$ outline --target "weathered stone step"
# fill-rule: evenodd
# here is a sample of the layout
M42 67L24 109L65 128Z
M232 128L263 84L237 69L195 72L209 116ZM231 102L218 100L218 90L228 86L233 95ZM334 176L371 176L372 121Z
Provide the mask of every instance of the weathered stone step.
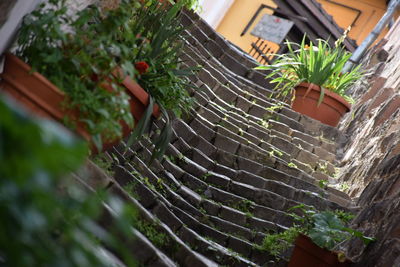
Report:
M200 136L187 125L183 121L178 122L182 127L176 129L184 139L179 139L173 144L184 153L192 149L188 144L189 142L194 147L200 147L202 152L207 156L212 156L211 161L215 160L229 168L246 170L258 175L268 178L268 173L265 173L273 168L294 175L292 176L302 177L303 180L307 179L309 183L304 184L302 188L308 191L311 190L320 194L322 190L317 186L311 184L315 183L315 180L300 170L292 167L278 159L269 158L265 158L265 154L261 154L258 158L262 158L264 164L260 164L256 156L258 153L252 148L248 148L248 153L241 156L219 149L205 139ZM349 205L349 199L343 199L339 196L335 196L331 198L336 202L340 199L340 204L344 204ZM237 149L243 148L240 145ZM265 168L265 166L269 166L271 168Z
M125 190L121 187L110 177L107 178L113 183L107 185L107 189L110 193L119 197L128 205L133 206L138 212L139 216L137 220L143 225L149 226L145 231L150 232L150 226L154 228L157 232L162 234L171 243L167 244L176 249L174 253L166 253L157 248L151 240L151 236L147 235L147 237L136 229L132 228L131 230L133 238L124 239L122 236L121 245L124 245L140 264L147 266L177 266L186 263L192 266L217 266L214 262L193 251L187 246L175 235L171 231L166 225L157 221L154 216L150 213L135 199L129 196ZM110 206L104 205L102 216L100 223L106 229L110 226L109 222L113 220L113 215L115 212ZM96 191L88 184L98 184L97 180L99 172L93 173L93 168L90 168L89 176L92 176L92 181L83 181L86 179L77 178L83 185L91 191ZM100 172L100 177L108 176ZM166 252L170 252L170 248L165 247ZM84 172L85 176L88 176L88 172ZM173 260L169 259L171 255ZM77 173L76 177L80 176Z
M253 106L255 102L259 102L263 108L253 108L253 112L258 113L258 117L264 119L265 110L271 109L270 110L267 118L274 118L282 122L285 122L293 128L303 132L319 137L321 143L321 137L325 136L324 140L336 140L343 141L344 139L342 135L335 128L322 124L319 122L308 118L293 111L286 105L278 102L274 103L272 99L268 98L254 97L254 90L251 95L248 91L239 89L238 87L228 82L218 85L218 82L222 80L223 74L219 75L218 79L214 78L208 71L214 68L211 67L200 72L199 78L200 80L216 90L216 94L218 89L222 90L223 94L218 96L225 97L227 94L227 101L232 100L235 96L236 102L240 99L238 106L239 106L240 110L249 111L249 108ZM336 148L335 146L329 151L334 152ZM330 147L329 145L332 141L329 142L324 148ZM302 123L306 124L307 128L303 127ZM225 82L229 79L224 78ZM231 93L226 94L229 90ZM207 65L207 62L202 62ZM188 58L189 56L184 57Z
M193 230L186 226L174 212L172 208L173 206L162 194L158 193L155 187L160 186L166 190L165 185L160 182L151 182L152 179L150 175L146 176L147 180L146 184L142 182L127 170L122 167L117 167L115 176L119 183L126 186L130 184L134 186L132 190L136 197L147 206L147 209L170 228L181 240L206 257L214 260L220 264L228 264L234 266L254 266L255 264L236 253L233 252L216 243L206 239ZM185 263L184 266L193 266L188 263ZM141 168L146 168L142 162ZM173 247L171 244L167 247ZM152 204L148 205L151 200ZM135 180L134 184L131 183Z
M184 16L185 24L190 25L191 31L190 29L191 36L187 39L193 44L200 43L205 45L207 53L211 53L216 58L217 58L227 66L230 66L235 74L251 79L255 83L261 85L265 85L264 75L256 75L260 72L252 68L258 64L247 55L236 48L217 33L210 31L207 25L200 19L196 19L196 23L191 23L192 18ZM207 33L203 32L204 29Z
M159 173L159 177L163 176L172 183L178 193L198 209L202 204L202 200L206 198L208 193L201 196L196 192L200 190L203 192L209 190L210 194L214 189L210 189L207 183L207 176L210 179L217 176L217 174L209 175L206 170L197 165L192 165L192 172L196 173L201 177L204 173L205 182L199 180L173 163L171 162L181 161L185 158L176 159L170 158L171 161L164 161L165 170L164 170ZM266 216L262 216L266 219L252 217L242 223L242 225L254 225L254 229L261 229L264 231L268 230L277 231L284 229L277 223L284 222L286 226L290 226L292 222L287 222L291 219L286 214L279 212L273 217L277 221L273 223L267 220L271 218L271 214L274 210L267 211L264 207L259 209L258 213L263 214L267 212ZM246 218L246 211L253 210L258 208L256 204L242 197L236 196L231 197L238 201L230 202L226 202L230 207L219 206L212 208L217 208L217 214L211 210L209 211L213 215L220 215L225 217L218 212L228 209L239 207L239 210L236 211L236 217ZM150 154L143 146L141 156L143 153L147 154L146 158L150 158ZM219 175L219 179L226 179L229 183L229 178ZM219 183L222 188L222 181L219 182L213 179L213 183ZM209 202L204 208L207 210L211 207ZM187 185L190 185L189 188L181 185L180 181ZM188 191L190 188L194 188L193 191ZM218 203L223 203L225 202L218 201ZM279 216L285 217L280 219ZM232 210L231 213L235 211Z
M255 218L249 218L246 225L252 229L252 231L224 220L225 214L224 209L230 209L231 211L230 215L233 216L232 209L228 207L220 206L221 212L217 217L211 216L206 220L198 216L195 220L196 222L201 221L211 221L214 227L219 227L225 231L228 229L229 235L223 234L225 240L220 240L219 245L222 242L227 244L228 249L232 249L238 253L244 255L256 263L262 264L271 259L266 252L261 253L258 247L249 241L254 242L260 245L265 235L259 232L254 231L258 229L265 231L272 230L267 228L266 229L265 221ZM208 235L214 235L221 236L221 233L216 232L216 230L209 227L209 226L202 224L200 226L196 224L196 232L199 232L199 228L207 232ZM249 242L241 239L242 238L234 237L244 231L248 234ZM186 219L181 217L183 215L181 210L180 216L175 213L182 221L190 227L189 221L187 221L188 217L186 215ZM140 199L149 195L143 192L137 197ZM268 227L274 226L274 231L278 230L275 225L268 223ZM175 206L175 201L170 203ZM206 210L208 205L204 205ZM182 192L179 188L177 191ZM141 173L145 173L143 170ZM147 176L151 178L151 175ZM158 184L153 185L157 186ZM200 233L202 235L201 230Z
M224 45L224 51L230 51L227 53L232 54L237 54L238 50L234 47L233 46L228 44L229 43L220 36L216 34L212 34L211 33L212 37L216 37L220 38L219 43ZM198 48L204 45L206 46L208 42L196 42L196 46L191 48L197 49L197 54L201 54L201 50L199 53ZM239 61L244 62L251 60L248 56L243 56L243 53L239 53L241 54L237 56L242 60ZM268 83L266 82L262 83L263 87L257 86L256 87L254 91L258 92L263 90L263 88ZM245 84L251 84L248 79L241 79L240 83ZM326 132L331 132L337 130L335 129L329 129L329 126ZM232 77L230 74L229 80L234 80L235 77ZM212 59L208 61L213 61L214 58L210 58ZM327 136L331 136L330 135L329 133L325 135ZM253 62L249 64L251 65L255 62ZM259 72L256 73L263 75ZM200 19L200 22L205 23L201 21ZM205 57L206 58L209 56Z
M226 188L221 187L221 181L218 187L230 191L235 194L242 195L249 191L248 195L259 195L263 196L269 192L274 192L279 194L280 196L297 201L301 200L308 205L315 205L319 207L319 201L323 201L318 194L310 192L309 190L302 190L291 187L284 183L273 180L266 180L261 177L245 171L240 171L239 174L230 180L226 180ZM189 159L185 159L185 164L180 165L183 169L189 172L192 171L194 175L199 174L197 164L193 166L196 163L192 163ZM316 189L322 194L324 194L321 189ZM328 206L322 205L320 208L325 208ZM206 177L208 173L201 175ZM338 206L332 203L330 205ZM268 205L264 203L262 204L268 206ZM222 180L221 176L218 177ZM193 165L189 165L190 162ZM292 202L290 205L294 205ZM248 196L243 196L247 198Z
M333 176L335 172L335 168L331 162L335 162L335 158L333 154L325 150L320 147L314 146L298 138L293 138L289 135L285 134L284 130L290 131L290 128L277 122L272 121L268 128L255 124L246 124L231 117L229 113L225 113L225 116L219 121L215 121L220 117L217 110L212 111L205 107L197 112L197 116L191 122L193 129L197 132L207 134L207 137L211 136L215 139L221 135L225 136L238 142L244 145L246 144L256 151L267 154L276 151L275 155L289 163L293 158L303 163L299 167L304 171L310 174L314 172L323 171L328 175Z
M326 168L327 173L334 173L335 169L331 164L318 158L318 156L306 150L301 149L295 144L289 143L288 141L276 136L267 136L268 129L264 132L259 131L260 135L254 132L255 128L251 128L243 130L230 123L226 120L213 124L199 115L191 121L190 127L185 123L180 121L175 123L175 128L176 132L183 133L182 135L187 142L199 135L216 147L232 153L271 167L275 167L275 162L281 159L287 163L291 162L295 159L303 163L297 162L299 168L303 167L303 171L311 174L323 167ZM212 117L208 116L211 121L220 117L209 110L207 114L212 114ZM257 135L257 137L247 133L249 131ZM222 127L226 125L229 129ZM234 130L237 129L235 133L230 130Z

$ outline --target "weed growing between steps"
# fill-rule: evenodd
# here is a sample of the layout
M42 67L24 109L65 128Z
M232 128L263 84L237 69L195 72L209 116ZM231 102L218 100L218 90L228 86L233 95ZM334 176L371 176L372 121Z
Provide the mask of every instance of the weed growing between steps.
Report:
M106 154L102 153L100 153L91 158L92 161L105 172L108 176L112 177L114 176L114 172L112 169L112 162L109 158L108 160Z

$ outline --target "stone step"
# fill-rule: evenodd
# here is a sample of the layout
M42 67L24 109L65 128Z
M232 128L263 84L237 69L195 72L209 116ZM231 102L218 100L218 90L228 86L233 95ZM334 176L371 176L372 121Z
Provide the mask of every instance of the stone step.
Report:
M301 186L302 189L311 190L320 194L322 190L317 185L313 185L314 183L319 184L313 178L300 170L292 167L278 158L267 157L263 154L259 153L252 148L247 148L248 152L243 152L246 146L239 145L236 149L235 146L231 145L226 149L218 149L214 144L219 145L216 143L212 144L201 136L195 131L182 121L177 122L181 127L175 128L176 132L179 132L183 139L177 139L174 143L184 154L192 148L186 144L190 143L194 147L198 146L205 156L212 156L211 161L215 160L229 168L240 169L246 170L256 174L268 177L268 172L275 168L276 169L293 175L309 181L302 186L297 181L295 186ZM340 203L350 205L349 200L351 199L342 199ZM239 151L238 155L225 150L233 149L235 152ZM338 198L343 198L340 194ZM336 195L333 199L337 200ZM261 157L261 165L259 159ZM208 169L211 166L207 166Z
M206 170L198 165L192 164L191 173L184 169L189 169L187 168L181 168L172 162L185 160L182 158L178 159L171 158L163 163L165 170L160 171L159 176L163 176L167 179L171 179L171 174L173 177L171 183L175 184L174 187L181 187L180 181L187 186L189 186L182 191L177 188L177 192L182 193L189 201L192 205L196 205L197 208L202 205L201 200L206 198L206 196L212 196L212 192L217 191L222 188L225 180L225 185L230 179L216 173L212 175L206 172ZM212 200L222 204L227 204L229 207L219 206L217 210L233 208L234 209L238 207L236 216L245 217L246 213L257 208L255 203L250 201L245 198L238 196L231 196L235 201L220 202L218 198ZM249 221L256 220L259 226L264 225L263 229L269 229L273 231L276 231L284 229L279 225L279 222L284 222L288 226L292 224L292 222L288 222L289 218L286 214L280 212L274 217L278 221L271 222L266 219L271 218L270 214L261 218L248 218L252 220L243 222L243 224L253 224ZM141 156L143 153L147 153L147 158L150 158L150 154L143 146ZM203 179L199 179L193 176L194 172L199 176L203 176ZM259 208L264 212L259 211L260 215L268 210ZM244 208L244 204L248 205L247 209ZM194 190L192 192L186 191L192 189ZM208 204L206 210L211 206ZM279 219L278 215L284 217ZM216 215L213 211L211 215ZM274 211L272 208L269 213ZM210 190L210 184L212 187Z
M188 40L195 46L197 42L205 45L209 53L216 58L220 59L225 64L233 69L233 72L238 75L246 77L256 84L263 86L265 86L265 80L263 79L265 75L256 75L261 73L253 68L258 65L254 60L237 48L233 48L233 45L217 33L210 31L206 24L203 24L201 20L196 19L196 23L190 23L191 18L186 16L184 20L186 20L186 24L191 25L190 28L191 38ZM204 29L207 32L203 32ZM192 40L196 38L196 41Z
M236 54L235 58L240 58L240 62L246 62L250 60L252 61L249 66L254 64L254 61L248 56L244 56L244 54L236 48L234 46L230 45L228 41L222 39L225 39L217 34L212 34L211 38L216 37L221 39L218 42L219 44L224 46L223 51L228 51L230 52L225 52L231 55ZM197 46L195 47L197 50L204 45L205 46L209 41L207 42L196 42ZM264 83L262 87L258 86L255 91L262 91L265 86L268 83ZM248 79L241 79L241 83L247 84L251 84ZM328 127L327 131L330 132L335 131L335 129L328 129L333 127ZM199 53L196 53L202 55L201 51L196 51ZM230 80L235 77L230 76ZM200 28L197 32L201 32ZM219 57L215 55L214 55L217 59ZM330 136L329 132L326 136ZM209 59L209 56L204 57ZM259 70L257 72L260 74ZM233 64L228 64L231 65Z
M132 227L131 232L133 238L126 239L121 236L120 244L125 246L131 255L141 264L148 266L176 266L184 264L190 264L190 266L217 266L214 262L195 252L183 243L177 236L173 234L168 226L156 220L154 216L150 213L135 199L130 196L112 177L107 178L114 182L108 185L107 189L112 195L117 196L128 205L133 207L139 213L135 223L136 225L140 221L142 225L146 224L148 226L144 234L137 229ZM109 229L110 223L113 219L115 211L109 206L104 204L100 225L107 230L113 231L113 229ZM155 245L152 239L155 239L149 233L156 234L158 231L168 243L165 248L161 249ZM77 174L75 178L90 191L94 192L96 188L93 188ZM173 253L169 253L171 248L177 249ZM156 230L150 231L150 226L155 229ZM88 176L87 171L84 176ZM106 176L104 173L100 176ZM97 176L92 179L97 179Z
M230 94L230 98L236 93L243 98L237 97L240 101L239 104L241 108L246 107L248 108L253 103L258 101L262 104L264 108L271 108L271 105L277 115L276 119L278 118L282 121L287 121L291 125L301 131L305 131L312 135L319 137L320 140L327 140L330 144L332 140L345 141L345 137L333 127L327 126L291 110L286 104L277 102L270 98L250 97L249 101L242 99L246 98L246 94L253 97L253 94L249 94L249 91L238 89L238 86L228 86L231 91L234 89L236 90ZM199 75L200 79L207 84L211 85L210 88L214 88L219 85L216 83L222 79L215 79L208 71L213 67L203 70L200 74L204 73L204 75ZM226 84L230 85L233 83L226 82L225 84L221 84L223 92L227 91ZM301 123L308 125L306 128L299 126L299 122L301 119ZM221 80L223 81L229 81L229 79L225 78ZM208 65L206 61L201 63ZM264 114L263 109L260 109ZM267 103L268 107L264 105ZM220 73L219 78L222 76ZM228 100L230 99L228 94ZM329 148L329 145L325 146Z
M180 218L189 228L194 229L202 235L202 230L208 234L206 236L219 237L216 242L223 245L225 244L230 249L247 257L260 264L265 263L265 259L269 259L272 257L265 257L261 258L259 256L253 260L253 255L259 255L259 249L253 242L261 243L265 234L254 232L254 230L262 228L262 230L266 231L265 224L266 222L260 219L252 218L248 220L248 227L252 227L253 231L224 220L227 215L225 215L224 209L229 209L234 213L229 214L232 216L238 212L228 207L220 206L221 214L218 214L219 217L201 215L194 213L195 218L190 215L180 208L183 205L176 205L176 202L171 202L170 207L175 207L172 212ZM227 234L216 230L209 226L199 222L200 221L213 221L213 226L220 225L224 231L231 229L231 233ZM148 199L149 192L145 192L141 189L136 191L137 197L147 204L144 205L149 205L145 199ZM127 170L120 168L117 177L123 181L127 179L122 177L131 175ZM252 240L245 241L242 238L231 236L240 234L240 228L247 233L248 237L247 238ZM148 169L146 172L142 168L141 173L149 172L147 178L149 183L156 178L151 176ZM179 194L186 196L182 192L182 185L181 188L176 190ZM148 187L153 188L160 186L160 182ZM163 190L167 190L167 186L162 186ZM200 208L199 206L200 200L196 208ZM139 165L143 168L143 164ZM154 204L150 204L150 206L154 206ZM208 205L204 205L206 209ZM264 260L264 262L260 262L260 260ZM195 194L193 191L191 195ZM173 223L166 223L169 225ZM165 197L169 199L171 197ZM184 207L187 210L191 210ZM273 224L267 224L270 226ZM274 230L276 231L276 226ZM256 236L253 235L257 233Z
M131 185L130 191L134 196L138 198L140 202L144 204L150 212L156 216L160 221L166 225L184 242L194 250L206 257L212 259L219 264L232 264L236 262L233 266L240 266L245 264L247 266L254 266L255 264L238 254L238 252L234 252L225 248L217 243L206 239L183 223L181 219L174 212L173 204L168 201L163 192L159 192L156 187L161 187L161 190L167 190L166 185L158 181L154 182L152 178L160 179L153 174L153 176L149 175L144 178L145 184L131 173L135 171L134 167L129 171L123 167L117 167L115 176L119 184L125 187ZM145 168L146 168L143 162L140 167ZM185 266L192 266L185 262ZM150 173L152 171L146 170Z
M284 133L284 127L290 132L290 128L278 122L272 121L266 127L256 124L246 124L230 116L230 113L226 113L222 120L216 122L216 119L220 118L219 114L207 108L198 109L197 115L192 121L194 131L202 133L207 133L210 137L215 130L214 136L224 135L242 144L247 144L257 151L267 153L271 153L274 149L281 158L290 163L290 159L295 159L311 167L302 169L310 174L316 171L322 171L332 177L336 172L335 168L331 162L336 163L334 155L318 146L314 146L298 138L294 138ZM210 120L215 123L209 123Z
M303 167L303 170L310 174L323 170L332 176L335 171L334 166L327 161L319 159L318 155L314 154L309 151L302 149L298 144L290 142L282 138L283 135L273 129L271 133L280 134L280 137L268 134L272 130L256 126L253 128L243 129L237 126L239 122L232 124L227 120L217 121L220 116L203 107L203 113L199 112L197 116L190 122L191 130L186 123L176 123L176 131L184 133L187 142L197 134L204 137L208 141L217 147L226 151L231 152L243 157L248 157L253 160L264 159L261 163L273 166L278 157L288 163L295 159L303 163L297 163L299 168ZM283 138L290 139L290 135ZM210 120L201 118L205 116ZM217 123L210 123L209 120L213 121Z

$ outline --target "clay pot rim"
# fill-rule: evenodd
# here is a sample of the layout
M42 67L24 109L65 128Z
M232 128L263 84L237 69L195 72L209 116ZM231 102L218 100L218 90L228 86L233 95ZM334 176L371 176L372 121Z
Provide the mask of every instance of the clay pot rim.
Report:
M7 52L3 55L5 55L5 62L9 61L13 61L16 64L22 69L27 72L31 75L35 77L43 83L54 91L55 91L63 97L67 97L66 96L65 92L60 89L46 78L46 77L36 71L32 71L32 67L23 61L22 59L15 55L9 52Z
M339 102L343 104L348 110L349 112L351 109L351 104L346 101L343 97L338 94L327 89L325 91L325 96L323 97L330 97ZM312 83L302 82L295 86L295 90L298 87L302 87L309 88L312 90L320 92L321 90L321 86Z
M295 245L300 247L315 257L330 262L335 261L338 259L338 255L339 251L332 251L325 248L320 247L312 241L312 239L308 236L302 233L300 233L296 239L295 241ZM351 264L351 260L346 257L345 263L346 262ZM317 250L311 249L315 247L319 249Z

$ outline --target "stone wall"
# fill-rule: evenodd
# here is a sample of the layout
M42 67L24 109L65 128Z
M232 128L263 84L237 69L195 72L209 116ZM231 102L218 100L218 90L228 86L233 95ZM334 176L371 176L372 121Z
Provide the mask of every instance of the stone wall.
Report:
M341 182L352 197L357 197L361 194L363 189L375 178L378 166L384 159L388 159L396 155L400 152L400 132L398 131L400 124L400 96L399 92L400 86L400 22L399 19L384 40L375 46L364 59L363 64L367 74L363 80L353 87L351 92L357 103L352 108L352 110L342 122L340 129L348 136L348 141L343 145Z
M358 204L361 210L355 220L353 226L361 230L368 235L376 237L377 241L365 248L361 242L355 240L348 244L350 255L357 262L356 266L400 266L400 215L399 211L400 205L400 105L400 19L384 39L372 49L364 59L363 65L369 74L353 88L351 92L356 99L357 103L353 108L353 113L347 115L341 126L341 130L347 134L348 140L343 146L343 154L341 182L349 185L348 192L354 197L358 197Z

